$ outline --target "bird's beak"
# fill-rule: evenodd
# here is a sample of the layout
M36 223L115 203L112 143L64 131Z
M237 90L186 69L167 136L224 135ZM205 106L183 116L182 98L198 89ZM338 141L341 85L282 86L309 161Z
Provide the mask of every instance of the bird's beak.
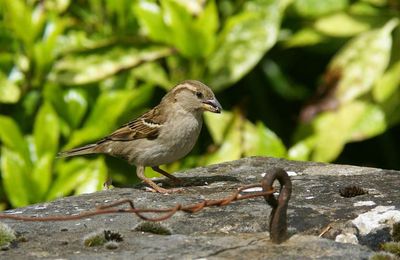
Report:
M214 99L207 100L203 101L203 108L204 110L209 111L215 113L221 113L222 107L218 100L214 98Z

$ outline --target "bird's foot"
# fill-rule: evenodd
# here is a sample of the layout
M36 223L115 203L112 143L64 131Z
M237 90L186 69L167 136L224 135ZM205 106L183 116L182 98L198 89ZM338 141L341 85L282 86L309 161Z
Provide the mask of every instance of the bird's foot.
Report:
M138 170L137 171L137 176L141 179L148 185L152 188L146 188L146 190L154 192L156 192L164 194L168 194L172 193L179 192L183 191L183 189L165 189L157 185L155 182L148 178L144 176L144 168L143 166L137 169L140 169ZM174 180L175 179L180 180L174 176L169 174L162 170L157 167L153 167L154 170L158 171L165 176Z

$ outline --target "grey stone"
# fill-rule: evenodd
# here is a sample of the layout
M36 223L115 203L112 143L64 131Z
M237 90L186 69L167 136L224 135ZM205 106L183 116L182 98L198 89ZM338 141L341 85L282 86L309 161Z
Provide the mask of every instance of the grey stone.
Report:
M352 221L354 225L358 228L360 235L364 236L369 234L377 230L380 230L391 226L395 223L400 222L400 210L396 210L394 206L377 206L369 211L360 215Z
M354 166L326 164L310 162L297 162L271 158L254 157L215 165L197 168L176 174L184 181L183 192L166 195L145 192L143 184L130 188L120 188L88 194L63 198L50 202L7 211L10 214L39 216L70 215L93 209L97 206L128 198L134 200L136 208L163 208L181 204L187 205L207 199L218 199L229 195L241 185L259 183L264 173L275 167L280 167L290 172L293 185L293 191L288 211L289 240L279 245L269 242L268 219L271 209L262 198L239 201L223 207L211 207L194 214L179 212L166 221L161 222L159 228L170 231L163 235L135 230L143 221L131 214L115 214L96 216L78 220L59 222L26 222L1 219L28 241L19 243L9 250L0 252L0 257L4 259L34 259L38 258L97 259L221 259L229 258L238 259L252 258L257 259L367 259L379 243L390 238L392 223L387 221L366 232L354 223L359 216L364 216L378 207L388 207L393 214L400 209L400 172L394 171ZM123 239L114 250L103 247L85 247L82 242L82 237L99 229L110 230L121 234ZM339 189L349 185L358 185L369 192L365 195L349 198L339 196ZM334 241L339 235L355 236L361 244L339 243ZM317 236L330 225L330 230L323 234L323 239ZM170 182L160 179L164 187L168 187Z
M359 242L357 236L353 233L343 233L345 234L340 234L336 236L335 241L338 242L345 243L358 244Z

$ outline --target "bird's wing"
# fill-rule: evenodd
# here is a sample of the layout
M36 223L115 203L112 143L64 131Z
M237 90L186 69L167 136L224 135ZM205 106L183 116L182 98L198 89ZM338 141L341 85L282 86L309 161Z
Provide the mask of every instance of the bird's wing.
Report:
M140 117L124 125L120 128L115 131L111 134L98 142L98 144L108 141L130 141L145 138L150 139L154 139L158 136L160 129L165 121L165 117L163 117L160 111L160 107L155 107L155 108L147 112Z

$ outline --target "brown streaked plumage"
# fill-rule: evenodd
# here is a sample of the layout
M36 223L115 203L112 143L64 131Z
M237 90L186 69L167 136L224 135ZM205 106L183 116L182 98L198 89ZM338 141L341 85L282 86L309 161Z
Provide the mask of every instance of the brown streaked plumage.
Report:
M67 157L79 155L98 153L102 153L122 158L137 166L137 176L153 188L157 192L165 193L171 191L162 188L149 179L144 176L144 168L149 165L154 170L175 181L180 181L175 177L160 169L159 165L170 163L183 157L192 149L199 135L202 125L202 112L207 111L215 113L220 113L222 108L209 87L198 81L192 80L187 80L179 84L164 96L159 105L144 114L138 118L124 125L109 135L95 143L80 147L64 152L59 153L59 157Z

